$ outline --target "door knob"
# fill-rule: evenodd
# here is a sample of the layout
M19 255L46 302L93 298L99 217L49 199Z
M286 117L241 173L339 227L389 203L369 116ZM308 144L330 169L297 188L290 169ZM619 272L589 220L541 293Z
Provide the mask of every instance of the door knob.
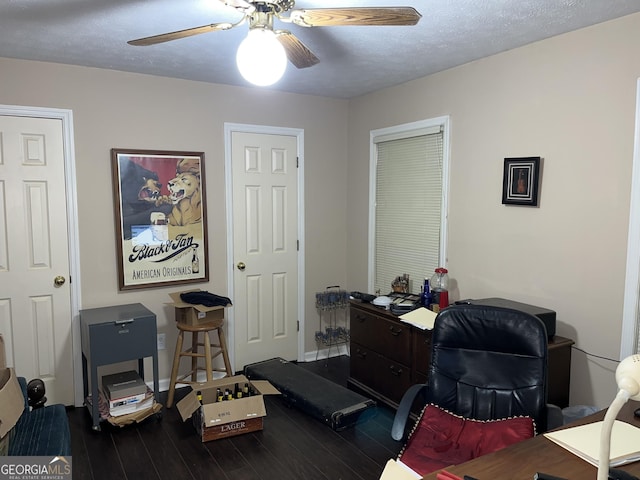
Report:
M244 271L246 267L245 263L244 262L240 262L237 264L237 268L242 271Z
M65 277L61 276L56 276L54 279L54 285L57 287L63 286L66 281Z

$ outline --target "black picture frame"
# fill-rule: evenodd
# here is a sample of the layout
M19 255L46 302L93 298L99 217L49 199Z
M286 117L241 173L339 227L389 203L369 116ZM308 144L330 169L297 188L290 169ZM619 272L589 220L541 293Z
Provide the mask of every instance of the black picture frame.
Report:
M192 283L207 282L209 278L208 262L206 201L204 179L204 152L167 151L113 148L111 152L118 267L118 282L120 290L141 289Z
M504 158L503 185L502 204L509 205L532 206L538 206L538 195L540 180L540 171L541 157L522 157L520 158Z

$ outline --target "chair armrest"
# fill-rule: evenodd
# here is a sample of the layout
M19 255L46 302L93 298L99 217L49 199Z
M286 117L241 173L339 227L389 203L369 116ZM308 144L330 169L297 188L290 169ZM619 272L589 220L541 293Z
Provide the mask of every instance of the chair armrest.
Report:
M412 386L411 386L403 396L395 415L392 427L391 434L392 438L397 441L403 440L407 421L411 412L411 408L417 396L421 393L425 392L428 388L428 384L417 384Z
M564 421L562 410L559 406L552 404L546 404L547 410L546 420L547 420L546 431L552 430L560 427L563 425Z

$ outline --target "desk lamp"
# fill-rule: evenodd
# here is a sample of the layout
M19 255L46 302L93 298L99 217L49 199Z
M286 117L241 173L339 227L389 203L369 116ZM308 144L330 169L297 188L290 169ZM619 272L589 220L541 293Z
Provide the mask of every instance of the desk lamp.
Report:
M624 359L618 366L615 374L616 380L619 390L616 396L612 402L605 415L601 430L599 463L598 467L597 480L608 480L609 476L609 467L611 435L614 422L621 408L629 399L636 400L640 400L640 355L636 354Z

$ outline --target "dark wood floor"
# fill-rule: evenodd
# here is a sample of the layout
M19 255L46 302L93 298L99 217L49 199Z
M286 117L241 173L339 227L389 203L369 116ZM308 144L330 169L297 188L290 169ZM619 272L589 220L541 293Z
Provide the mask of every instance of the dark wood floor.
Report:
M201 442L190 422L182 422L176 409L164 409L161 420L151 418L140 424L119 428L105 424L101 432L92 431L89 413L84 407L69 410L72 445L73 479L111 480L126 479L137 480L156 479L179 480L186 479L245 480L373 480L378 479L387 460L396 457L402 445L390 438L390 431L394 412L383 406L378 406L374 417L342 432L335 432L328 426L296 409L289 408L277 396L265 398L267 413L262 431L205 443ZM348 357L337 357L332 359L300 364L303 368L307 368L345 386L348 373ZM159 401L164 404L167 392L161 392Z

